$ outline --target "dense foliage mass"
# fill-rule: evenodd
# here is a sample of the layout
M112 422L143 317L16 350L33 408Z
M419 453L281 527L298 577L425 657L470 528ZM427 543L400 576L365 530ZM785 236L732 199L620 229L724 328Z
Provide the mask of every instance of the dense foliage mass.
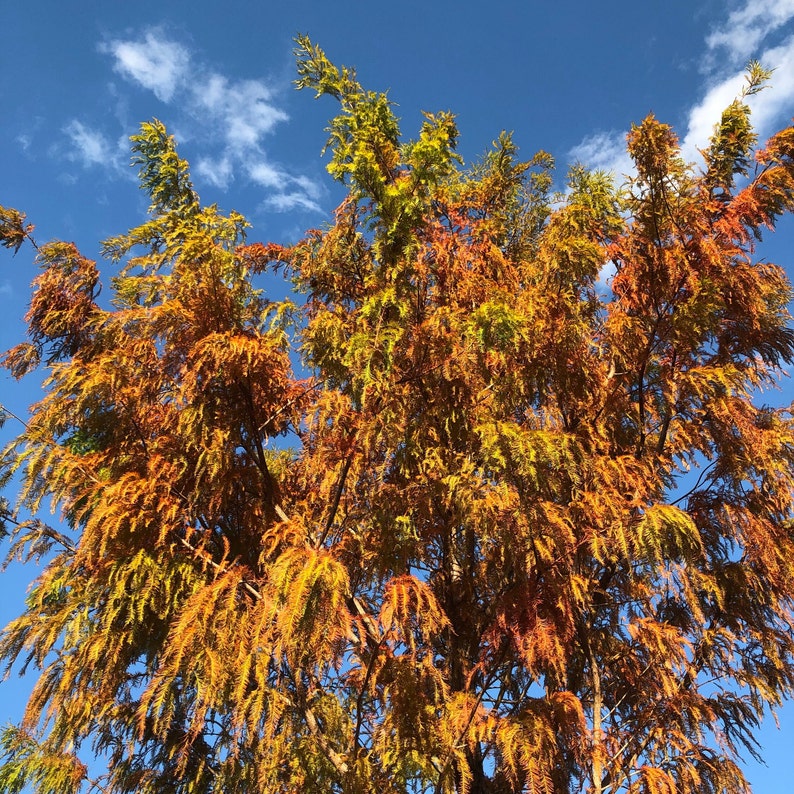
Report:
M554 198L547 154L522 163L507 135L472 169L459 164L453 117L428 114L417 139L403 143L390 102L301 38L298 83L340 102L330 129L331 173L350 189L330 225L290 247L245 242L243 217L201 205L173 142L160 122L144 123L132 147L151 206L147 221L103 245L117 269L111 306L97 304L98 269L67 242L37 245L40 268L27 318L30 340L5 353L5 365L16 378L46 365L46 392L2 462L22 486L17 509L3 508L13 556L45 558L24 612L1 633L0 656L40 671L23 722L3 734L0 791L78 792L347 792L701 793L746 791L736 753L749 748L762 711L794 693L794 426L789 412L757 404L794 355L784 271L753 256L754 240L794 205L794 127L757 149L745 100L767 77L751 65L745 94L725 110L699 170L684 164L672 129L649 116L627 136L637 174L618 192L605 175L574 168L566 195ZM303 302L268 299L261 273L287 272ZM14 249L33 239L21 213L3 209L2 240ZM66 524L58 530L33 519L44 499L60 507ZM598 281L606 262L615 268L609 287Z

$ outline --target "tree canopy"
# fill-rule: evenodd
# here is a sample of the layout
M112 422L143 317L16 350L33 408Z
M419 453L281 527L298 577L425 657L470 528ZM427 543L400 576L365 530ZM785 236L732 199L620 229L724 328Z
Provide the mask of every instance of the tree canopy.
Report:
M3 363L17 379L44 367L45 391L1 461L19 494L2 508L10 558L44 560L21 615L0 634L0 657L38 676L23 721L2 735L0 791L79 792L273 792L697 794L748 791L736 758L758 750L753 734L766 710L794 694L794 425L789 411L759 404L794 355L789 283L780 267L755 258L755 241L794 205L794 127L758 145L746 100L769 76L752 63L744 94L725 110L699 167L684 162L674 130L649 115L626 138L637 172L618 188L607 175L574 167L565 194L555 195L549 154L522 161L506 134L472 167L457 157L454 117L428 113L416 139L404 140L387 95L362 89L353 70L335 67L309 39L298 39L298 85L339 102L329 129L330 173L348 188L330 223L291 246L247 242L245 218L201 203L164 124L148 121L132 139L134 160L151 203L146 221L102 246L115 271L110 303L98 303L99 270L69 242L37 244L22 212L1 209L0 238L9 249L34 244L39 268L27 317L29 339L6 352ZM267 296L276 273L291 279L293 299ZM64 525L49 526L36 517L45 501L60 509Z

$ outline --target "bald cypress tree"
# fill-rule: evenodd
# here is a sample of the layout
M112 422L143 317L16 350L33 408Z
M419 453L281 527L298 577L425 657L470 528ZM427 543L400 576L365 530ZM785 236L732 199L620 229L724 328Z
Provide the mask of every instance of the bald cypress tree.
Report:
M754 257L755 239L794 206L794 128L758 147L743 95L725 111L699 169L683 162L674 130L649 116L626 139L637 173L621 191L603 174L573 168L565 197L554 201L549 155L522 162L506 134L471 168L455 155L456 126L449 114L428 115L416 139L405 142L387 97L362 89L353 70L336 68L308 39L298 39L299 84L339 103L330 127L330 173L348 188L330 223L291 247L246 242L244 218L201 205L174 142L160 122L145 123L131 140L151 209L145 222L103 245L116 270L111 304L98 304L98 268L67 242L36 245L39 268L27 317L30 338L5 354L5 365L17 379L44 367L46 391L2 460L20 484L16 509L3 507L11 555L45 559L22 614L1 633L0 656L38 676L23 721L3 733L0 791L83 792L452 792L735 793L747 791L736 754L756 751L754 733L764 712L794 691L794 428L789 411L758 405L759 389L775 384L794 353L784 270ZM22 213L2 209L2 241L15 250L34 240ZM260 275L286 272L301 300L271 300ZM65 524L55 529L35 518L44 500L59 505ZM751 65L745 95L760 89L767 75ZM598 284L606 262L615 268L607 293Z

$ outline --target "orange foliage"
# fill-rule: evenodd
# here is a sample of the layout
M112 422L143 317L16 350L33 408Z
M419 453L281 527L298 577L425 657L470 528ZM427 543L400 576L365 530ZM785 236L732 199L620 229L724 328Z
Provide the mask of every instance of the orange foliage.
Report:
M104 791L356 792L744 792L735 753L754 749L753 732L766 707L794 693L794 425L788 412L755 405L759 388L773 384L794 357L789 285L781 268L754 260L755 237L794 207L794 130L783 130L757 152L743 102L728 107L699 174L682 161L673 129L649 117L627 137L638 172L620 195L605 175L574 169L564 203L552 206L549 156L521 164L507 135L471 172L459 168L451 115L428 116L416 140L403 145L386 96L365 91L306 40L300 40L300 83L341 101L331 127L332 173L350 188L331 225L291 247L242 243L243 219L200 205L172 140L157 121L133 138L152 213L144 224L106 243L106 254L120 266L110 310L96 305L97 268L63 242L42 247L29 322L30 341L6 354L5 364L17 377L47 361L46 393L5 458L22 481L20 505L34 514L45 497L60 506L72 531L62 535L34 520L21 523L12 553L53 553L29 595L27 611L3 631L0 654L10 662L29 655L41 672L22 729L6 732L0 782L37 778L59 792L83 774L73 752L89 737L109 762ZM257 276L288 272L304 304L270 300ZM28 236L19 213L3 209L4 242L14 248ZM607 296L597 278L608 260L616 270Z

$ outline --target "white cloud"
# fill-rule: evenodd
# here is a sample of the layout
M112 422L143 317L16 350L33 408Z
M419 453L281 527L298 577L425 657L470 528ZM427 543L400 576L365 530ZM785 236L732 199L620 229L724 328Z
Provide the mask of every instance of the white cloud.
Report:
M569 151L568 155L570 160L581 164L590 169L604 171L613 175L616 184L620 184L625 176L629 176L635 173L634 164L626 150L626 133L612 131L596 133L585 138L576 146Z
M225 189L232 182L237 171L259 186L277 191L277 197L265 204L281 211L285 205L283 197L289 186L298 187L300 196L292 206L318 210L318 205L311 200L318 192L316 186L304 177L293 177L283 169L271 163L265 150L263 140L278 124L288 119L288 115L274 104L272 91L264 82L255 80L231 81L219 74L212 72L194 84L192 91L193 115L204 123L210 123L223 142L221 156L201 159L197 172L215 186Z
M288 120L288 114L277 105L272 88L263 80L234 80L206 67L196 55L180 44L166 37L160 29L151 29L139 37L126 40L117 39L100 47L100 51L111 55L114 60L113 68L124 77L152 91L158 99L175 107L176 125L189 130L191 143L199 152L193 174L213 187L226 190L239 177L275 193L265 200L265 205L279 210L292 208L319 209L320 186L305 176L291 174L282 167L274 165L265 146L265 139L279 124ZM104 151L99 144L91 149L90 141L80 141L88 153L82 157L85 163L98 161ZM183 134L179 140L188 140Z
M687 110L681 141L682 154L686 161L699 163L701 159L699 152L706 147L726 107L739 96L745 83L745 69L749 59L758 59L764 68L774 70L770 85L758 94L745 98L752 111L752 122L761 142L794 114L794 35L790 34L781 41L780 34L785 25L794 19L794 0L748 0L728 15L725 21L714 29L704 42L704 62L706 76L700 90L702 98ZM569 158L590 167L610 171L620 180L621 175L634 173L633 165L625 150L625 133L609 132L589 136L569 152ZM766 39L776 33L777 42L771 45ZM725 78L725 63L730 63L730 74Z
M306 210L315 211L320 209L319 204L301 191L295 191L291 192L283 192L277 193L267 198L264 203L267 208L279 212L286 212L297 208Z
M213 73L193 88L197 110L210 116L221 123L227 145L235 149L243 150L260 145L262 137L273 130L277 123L288 120L287 114L272 103L272 92L262 81L248 80L231 83L223 76Z
M774 70L769 85L759 93L746 98L752 114L751 119L756 132L762 141L791 116L794 108L794 34L781 44L758 54L758 58L764 67ZM745 74L743 68L710 87L700 102L689 110L687 130L682 143L682 149L686 160L697 159L698 151L706 146L723 111L740 93L745 82Z
M230 184L237 170L252 182L274 193L263 202L266 208L281 212L297 208L318 211L319 186L304 176L294 176L271 162L264 147L263 140L278 124L288 119L288 115L274 104L271 89L261 81L249 80L234 82L216 73L210 73L205 79L196 83L192 93L197 114L212 122L213 127L221 133L224 144L222 155L214 160L206 159L200 163L199 174L204 175L215 186L225 188Z
M310 199L319 199L323 192L320 186L316 182L305 176L294 177L292 181L301 188L301 189Z
M270 187L277 188L282 186L286 180L286 175L280 170L266 162L262 161L249 163L248 175L252 181L264 187Z
M123 155L127 148L125 143L124 147L112 144L103 133L89 127L77 120L73 120L63 129L72 144L72 150L69 155L70 159L81 161L84 167L99 166L108 170L121 171L123 166Z
M743 6L730 13L724 24L714 30L706 40L707 51L712 52L716 50L726 51L729 57L736 63L742 63L752 56L767 36L776 31L794 17L794 0L748 0Z
M687 126L682 142L682 152L686 160L691 161L699 159L698 150L706 146L714 130L715 124L719 122L722 113L740 93L744 82L744 71L742 70L714 85L708 90L702 100L689 110Z
M0 296L12 296L14 291L12 285L7 279L0 283Z
M142 40L114 40L100 47L100 51L110 53L115 59L114 68L118 73L138 83L143 87L149 89L163 102L170 102L177 89L187 76L190 63L190 55L185 47L164 37L161 31L154 29L146 32Z
M232 183L234 176L234 170L233 165L228 157L222 157L214 159L210 157L206 157L198 160L194 169L194 173L215 187L225 190Z
M265 162L257 162L252 165L249 172L250 179L263 187L274 189L276 192L265 200L264 205L269 209L279 212L285 212L297 208L307 210L316 211L320 209L318 202L321 192L317 184L305 177L293 177L283 170Z

